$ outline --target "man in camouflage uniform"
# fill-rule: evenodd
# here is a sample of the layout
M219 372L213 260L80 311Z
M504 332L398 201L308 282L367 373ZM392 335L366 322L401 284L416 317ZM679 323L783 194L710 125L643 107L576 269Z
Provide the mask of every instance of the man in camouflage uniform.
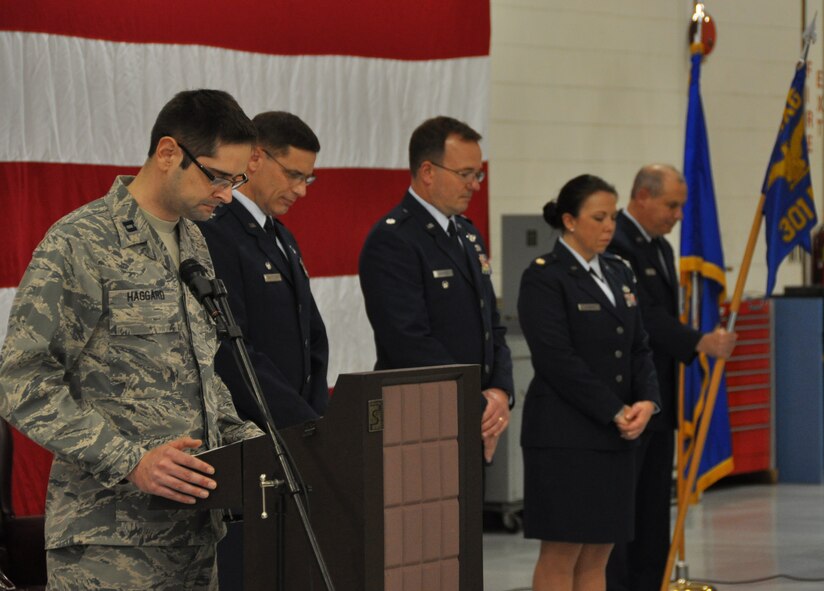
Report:
M218 205L231 201L231 190L241 185L255 135L254 127L231 96L221 91L200 90L180 93L162 109L152 131L149 157L135 178L118 176L108 194L57 221L37 248L18 290L0 360L0 415L55 454L47 495L46 542L50 589L217 589L214 546L224 532L220 513L188 509L152 511L147 508L153 494L190 504L216 487L211 467L189 453L260 434L257 428L238 419L228 391L213 370L217 342L214 325L178 276L179 261L193 258L213 272L206 244L192 220L206 220Z

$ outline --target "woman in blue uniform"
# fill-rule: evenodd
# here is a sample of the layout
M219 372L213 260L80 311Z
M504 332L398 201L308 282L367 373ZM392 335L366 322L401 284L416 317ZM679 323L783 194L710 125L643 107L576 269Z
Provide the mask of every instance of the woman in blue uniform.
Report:
M604 253L614 234L617 200L615 188L596 176L583 175L570 180L544 208L544 219L563 233L552 252L536 259L523 274L518 303L520 322L528 344L535 373L525 399L521 439L525 464L524 536L543 540L533 579L533 591L602 591L605 587L605 567L614 543L632 540L634 517L635 446L651 415L658 410L659 397L656 376L637 304L635 279L631 270L620 258Z

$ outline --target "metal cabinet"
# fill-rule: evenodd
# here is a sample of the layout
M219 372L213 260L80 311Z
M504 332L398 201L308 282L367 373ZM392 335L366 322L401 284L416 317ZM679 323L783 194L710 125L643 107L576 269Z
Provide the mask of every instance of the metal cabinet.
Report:
M824 299L817 297L783 297L772 300L775 313L775 353L776 449L779 482L798 483L824 483L824 365L821 358L824 353Z
M772 306L770 300L754 299L741 302L735 329L738 339L734 352L726 364L726 381L730 424L732 439L734 469L732 474L740 474L774 469L775 425L773 406Z

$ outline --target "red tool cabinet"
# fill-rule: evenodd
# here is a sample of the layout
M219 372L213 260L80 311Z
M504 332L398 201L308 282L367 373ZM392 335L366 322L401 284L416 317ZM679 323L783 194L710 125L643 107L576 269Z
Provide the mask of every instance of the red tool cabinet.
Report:
M775 430L773 394L772 339L773 332L771 302L765 299L754 299L741 302L735 330L738 334L738 341L732 357L726 362L726 380L734 462L734 474L773 470L775 466L774 455L774 434ZM726 323L728 307L725 305L723 323Z

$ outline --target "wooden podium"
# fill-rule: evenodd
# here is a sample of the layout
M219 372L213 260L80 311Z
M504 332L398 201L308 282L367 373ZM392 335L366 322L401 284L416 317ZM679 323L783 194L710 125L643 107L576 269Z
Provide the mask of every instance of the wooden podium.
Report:
M309 492L307 496L308 514L337 591L475 591L483 589L482 546L482 469L480 432L481 402L479 367L459 365L341 375L324 418L280 431ZM279 534L276 514L280 493L264 484L283 477L270 443L264 436L206 452L198 456L215 467L218 488L205 502L197 501L200 508L243 508L244 591L262 591L325 588L292 500L285 497L284 533ZM278 569L283 569L284 589L278 589Z

